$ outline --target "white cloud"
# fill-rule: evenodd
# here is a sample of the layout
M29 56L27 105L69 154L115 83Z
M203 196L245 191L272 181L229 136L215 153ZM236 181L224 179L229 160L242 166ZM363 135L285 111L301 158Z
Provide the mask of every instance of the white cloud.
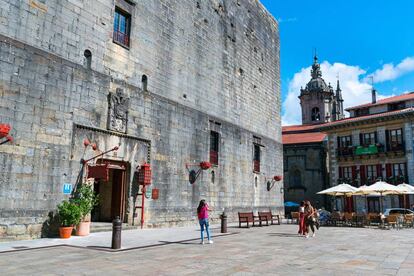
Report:
M369 77L373 77L375 83L378 83L390 80L393 80L409 72L414 71L414 57L407 57L398 64L395 67L393 63L388 63L383 65L381 69L378 69L373 73L367 76Z
M325 60L321 65L322 76L328 85L329 81L335 90L336 88L336 83L337 75L339 75L341 89L344 102L344 109L348 107L370 102L371 100L371 85L365 82L363 76L367 73L358 66L354 66L341 63L331 64ZM283 125L301 124L301 109L298 97L300 94L300 88L305 86L310 79L311 66L306 68L302 68L299 72L295 74L288 87L288 93L283 103L283 108L284 110L282 118ZM383 95L378 95L376 99L380 99L384 97Z
M299 20L295 17L289 18L282 18L280 17L277 19L278 23L286 23L295 22Z

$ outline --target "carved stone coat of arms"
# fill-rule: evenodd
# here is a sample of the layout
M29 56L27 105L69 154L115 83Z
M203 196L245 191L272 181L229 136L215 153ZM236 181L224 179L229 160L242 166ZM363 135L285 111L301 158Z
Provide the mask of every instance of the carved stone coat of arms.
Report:
M118 132L127 133L128 112L129 106L129 99L121 88L117 88L115 93L109 93L108 98L108 119L107 126L108 130L116 131Z

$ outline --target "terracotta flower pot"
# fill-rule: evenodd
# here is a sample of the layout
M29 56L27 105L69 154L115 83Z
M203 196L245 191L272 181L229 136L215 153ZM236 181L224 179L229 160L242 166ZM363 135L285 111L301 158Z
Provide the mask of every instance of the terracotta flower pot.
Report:
M76 231L76 235L79 236L86 236L90 234L90 222L80 222L77 226Z
M73 226L68 226L70 227L59 227L59 232L60 238L65 239L66 239L70 238L73 230Z

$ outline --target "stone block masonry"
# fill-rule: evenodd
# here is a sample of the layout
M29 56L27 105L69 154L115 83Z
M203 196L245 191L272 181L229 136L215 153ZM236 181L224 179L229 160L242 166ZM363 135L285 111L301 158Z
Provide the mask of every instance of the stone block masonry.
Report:
M133 219L137 188L134 178L135 167L145 161L150 162L153 172L152 187L160 189L160 199L145 202L146 227L189 224L196 221L195 210L200 199L205 198L214 209L212 219L225 209L231 218L237 217L237 211L270 208L282 210L283 196L278 189L266 190L266 178L283 174L280 116L279 36L277 23L257 0L222 1L218 0L194 1L190 0L174 1L149 0L145 1L101 0L96 1L0 0L0 122L11 124L15 143L0 146L0 239L39 237L47 216L65 196L61 193L63 183L75 183L80 170L79 160L94 155L91 151L84 152L82 142L85 137L96 142L101 150L121 144L119 151L104 158L128 163L124 221L136 224L137 218ZM129 99L126 134L108 130L108 95L121 89ZM185 163L209 160L211 130L219 132L219 165L203 173L194 185L189 184ZM115 6L124 8L131 15L130 43L128 48L115 44L112 39ZM254 137L261 138L261 173L253 173L253 151ZM85 60L84 50L89 50L92 55L90 69ZM143 89L142 75L148 78L147 89Z

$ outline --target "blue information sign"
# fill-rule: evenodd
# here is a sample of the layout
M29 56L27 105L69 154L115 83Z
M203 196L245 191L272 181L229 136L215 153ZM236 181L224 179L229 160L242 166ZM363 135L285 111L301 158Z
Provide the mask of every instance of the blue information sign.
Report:
M72 190L72 184L68 183L64 183L63 186L63 194L71 194Z

